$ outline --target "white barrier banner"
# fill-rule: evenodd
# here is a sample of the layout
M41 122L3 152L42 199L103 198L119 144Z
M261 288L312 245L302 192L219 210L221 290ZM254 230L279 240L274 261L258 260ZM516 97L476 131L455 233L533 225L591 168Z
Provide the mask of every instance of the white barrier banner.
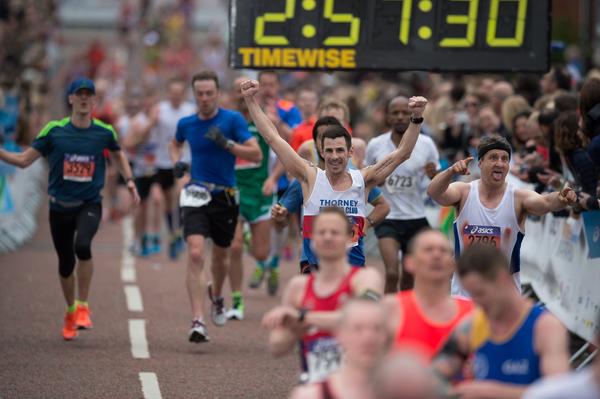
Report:
M570 331L589 341L593 341L600 332L600 327L597 323L600 312L600 259L588 259L588 247L583 232L583 219L557 218L549 214L540 220L527 220L525 238L521 249L522 275L523 281L529 282L542 302L563 322Z
M32 237L37 227L37 212L45 196L46 179L45 164L44 160L38 160L28 168L24 169L13 168L5 164L0 165L0 255L14 250L23 244Z

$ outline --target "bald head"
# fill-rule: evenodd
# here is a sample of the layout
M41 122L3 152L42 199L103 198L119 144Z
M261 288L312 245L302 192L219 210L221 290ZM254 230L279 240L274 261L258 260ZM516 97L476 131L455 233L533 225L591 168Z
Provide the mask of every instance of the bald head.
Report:
M432 373L427 367L423 359L410 352L398 352L383 361L376 370L374 377L375 398L380 399L437 399L442 397L435 390L436 382Z
M427 242L435 241L449 248L452 248L447 238L444 234L437 230L428 228L421 231L415 235L409 243L407 250L407 254L413 254L417 250L421 249Z
M380 303L372 300L364 299L355 299L350 301L344 306L338 327L335 334L343 350L346 363L360 369L366 370L372 370L386 351L387 350L388 334L386 326L386 318L384 310Z
M405 105L408 106L408 98L407 98L403 96L396 96L389 101L386 109L389 113L392 108L393 107L399 104Z
M391 128L393 133L401 135L405 132L409 125L411 115L408 104L408 99L402 96L398 96L390 100L387 107L386 112L386 119L388 124Z
M429 284L443 284L448 281L455 268L452 246L446 236L440 232L432 229L428 229L420 232L410 241L405 262L405 269L415 277L415 286L421 286Z
M499 81L494 84L492 91L493 94L502 98L502 100L508 97L509 96L514 94L514 90L512 85L508 82L504 81Z

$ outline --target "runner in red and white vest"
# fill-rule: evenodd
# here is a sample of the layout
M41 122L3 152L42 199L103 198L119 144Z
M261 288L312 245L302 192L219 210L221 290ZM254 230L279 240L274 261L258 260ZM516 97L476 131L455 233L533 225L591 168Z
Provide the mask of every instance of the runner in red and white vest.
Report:
M339 324L341 314L340 309L347 300L354 297L363 297L376 300L383 294L383 279L379 272L372 268L358 268L350 266L346 253L347 246L351 240L351 225L344 211L336 207L327 207L315 219L313 225L313 246L320 259L320 269L311 275L299 275L290 280L283 294L282 303L264 316L263 323L270 331L269 346L272 353L277 356L289 353L299 342L301 348L302 380L310 382L322 381L340 366L342 356L337 340L333 335L335 329Z

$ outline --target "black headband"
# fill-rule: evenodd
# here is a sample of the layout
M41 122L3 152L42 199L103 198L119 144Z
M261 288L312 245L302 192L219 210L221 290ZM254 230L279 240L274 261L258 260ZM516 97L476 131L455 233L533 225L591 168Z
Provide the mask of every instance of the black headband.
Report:
M507 152L509 156L509 160L511 157L511 146L506 143L498 141L497 141L481 146L478 149L478 160L480 160L484 157L486 153L492 150L502 150Z

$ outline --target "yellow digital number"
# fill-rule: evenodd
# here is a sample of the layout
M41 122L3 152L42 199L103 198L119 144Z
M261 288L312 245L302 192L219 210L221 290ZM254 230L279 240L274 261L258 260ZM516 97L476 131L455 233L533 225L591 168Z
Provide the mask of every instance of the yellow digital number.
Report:
M439 42L440 47L452 47L459 48L470 47L474 45L476 35L477 19L479 0L450 0L455 1L469 2L468 15L448 15L445 21L449 24L455 24L466 25L466 37L462 38L445 38Z
M348 36L330 36L324 40L323 44L327 46L352 46L357 44L359 40L360 30L360 18L356 17L352 14L348 13L334 13L334 8L335 0L326 0L324 8L324 17L328 19L333 23L341 23L350 24L350 27Z
M410 30L412 7L413 0L400 0L403 2L400 23L399 37L401 44L408 45ZM400 1L398 0L383 0L386 1Z
M256 18L255 23L255 29L254 40L257 45L288 45L289 41L284 35L265 35L265 25L268 23L282 23L289 19L293 18L295 13L295 0L286 0L284 12L276 13L270 12L266 13L261 16Z
M492 0L490 8L490 12L487 31L487 38L486 36L487 44L491 47L520 47L523 43L526 19L528 0ZM498 18L500 3L504 1L518 2L518 9L515 33L514 37L510 38L497 38L497 32Z

